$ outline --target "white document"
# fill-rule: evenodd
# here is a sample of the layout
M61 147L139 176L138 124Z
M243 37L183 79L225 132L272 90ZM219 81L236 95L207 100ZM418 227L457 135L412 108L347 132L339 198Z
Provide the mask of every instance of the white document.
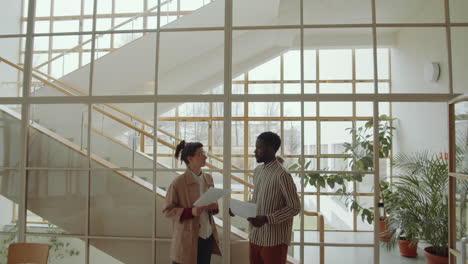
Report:
M223 196L230 193L230 190L226 189L222 189L210 187L206 192L202 194L198 200L194 202L194 206L206 206L210 204L215 202Z
M245 202L234 199L231 199L230 202L231 209L233 213L237 216L244 217L242 218L255 217L257 214L257 205L254 203Z

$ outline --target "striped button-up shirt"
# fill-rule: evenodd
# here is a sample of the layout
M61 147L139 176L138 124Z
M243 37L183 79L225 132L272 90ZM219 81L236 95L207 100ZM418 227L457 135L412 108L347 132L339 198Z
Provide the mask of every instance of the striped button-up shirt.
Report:
M254 172L254 191L252 201L257 204L257 215L266 215L268 222L259 228L251 226L250 238L250 242L259 246L274 246L282 244L289 245L292 231L293 217L299 213L301 208L299 199L297 193L296 187L291 176L281 164L276 160L269 163L261 165L256 168Z

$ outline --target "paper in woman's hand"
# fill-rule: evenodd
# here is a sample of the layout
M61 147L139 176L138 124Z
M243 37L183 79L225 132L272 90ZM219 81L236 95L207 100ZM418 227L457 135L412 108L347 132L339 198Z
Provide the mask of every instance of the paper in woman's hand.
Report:
M210 187L206 192L202 194L198 200L194 202L193 206L206 206L210 204L215 202L223 196L230 193L230 190L226 189L222 189Z
M230 206L232 207L230 207L233 213L237 216L244 217L242 218L255 217L257 214L257 205L254 203L245 202L234 199L231 199Z

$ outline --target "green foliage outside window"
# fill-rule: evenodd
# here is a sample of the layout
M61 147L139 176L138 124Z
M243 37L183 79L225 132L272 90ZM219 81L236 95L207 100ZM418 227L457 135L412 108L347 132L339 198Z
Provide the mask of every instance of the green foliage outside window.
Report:
M353 174L347 173L322 175L327 172L323 169L324 173L304 173L305 186L311 185L311 186L324 188L328 185L331 188L339 187L335 192L340 195L345 200L345 204L350 210L354 211L361 216L362 221L366 221L370 224L374 221L373 207L367 208L360 205L353 192L348 190L347 184L362 181L365 174ZM373 120L370 120L362 126L349 128L345 129L352 135L352 142L347 142L343 144L345 154L349 154L345 159L349 167L353 171L371 171L373 168L374 147L373 128ZM389 121L396 120L382 114L379 118L378 136L379 144L379 158L389 158L392 148L392 137L394 129ZM300 170L302 167L305 171L312 170L310 161L306 162L301 158L298 163L294 164L289 167L289 171ZM384 195L390 194L384 190L388 190L388 182L382 181L379 186L383 190L381 199L385 200Z
M70 257L81 255L78 249L72 247L71 243L67 241L63 238L52 236L45 238L47 240L41 241L29 241L27 242L46 243L50 245L49 254L49 263L61 263L60 260ZM5 226L1 232L6 232L1 236L0 243L0 261L4 260L6 261L8 253L8 246L13 243L15 243L16 237L18 230L18 223L16 220L13 225ZM47 227L51 230L53 230L51 224Z

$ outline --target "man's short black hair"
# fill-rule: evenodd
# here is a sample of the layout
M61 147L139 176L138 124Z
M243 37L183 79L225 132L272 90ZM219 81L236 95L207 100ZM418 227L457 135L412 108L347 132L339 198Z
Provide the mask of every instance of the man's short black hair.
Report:
M274 148L275 154L280 147L281 145L281 139L276 133L270 132L263 132L256 138L263 140L264 144L265 144Z

